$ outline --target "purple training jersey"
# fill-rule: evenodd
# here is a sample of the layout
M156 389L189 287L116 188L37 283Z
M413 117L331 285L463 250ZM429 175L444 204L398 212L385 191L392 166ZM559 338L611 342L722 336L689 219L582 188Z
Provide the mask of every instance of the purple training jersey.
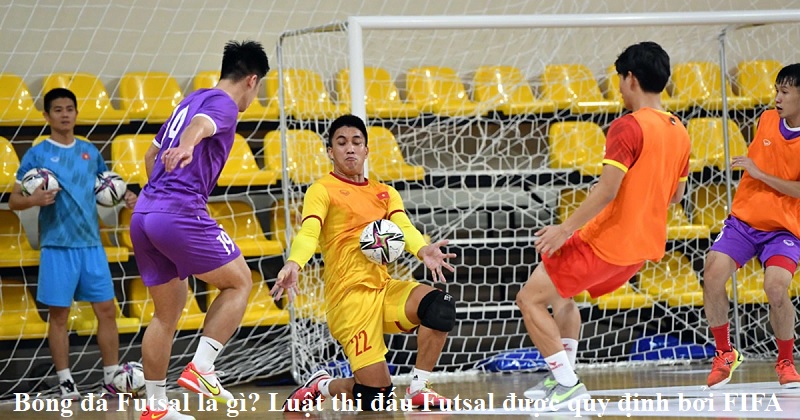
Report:
M233 144L239 108L228 94L218 89L201 89L190 94L176 107L168 121L161 128L153 142L159 149L150 178L138 198L134 213L162 212L193 215L199 212L205 214L208 197L212 191L226 162ZM193 159L186 167L167 172L162 161L162 154L169 148L177 147L180 143L180 137L193 118L207 118L215 127L213 135L200 141L194 148Z

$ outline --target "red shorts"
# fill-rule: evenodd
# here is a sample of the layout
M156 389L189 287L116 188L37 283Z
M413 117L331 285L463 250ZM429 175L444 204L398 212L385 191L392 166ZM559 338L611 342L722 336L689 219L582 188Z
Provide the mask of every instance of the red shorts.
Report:
M565 298L573 297L583 291L588 291L592 299L614 291L631 279L643 266L644 262L626 266L614 265L599 258L594 252L590 245L581 239L577 230L552 257L541 255L544 267L560 295Z

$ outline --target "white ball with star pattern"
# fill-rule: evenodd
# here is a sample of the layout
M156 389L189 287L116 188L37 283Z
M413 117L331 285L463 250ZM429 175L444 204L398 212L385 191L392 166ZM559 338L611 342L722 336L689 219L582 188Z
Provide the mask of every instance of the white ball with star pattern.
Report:
M140 396L144 396L145 386L145 380L141 363L137 362L126 362L121 364L114 376L112 382L113 386L121 393L130 393L135 398Z
M127 190L127 185L123 178L118 174L112 171L106 171L97 175L94 190L97 203L102 206L108 207L112 207L118 204L123 198Z
M33 192L35 190L39 188L43 185L45 190L53 190L59 188L59 184L53 172L46 168L34 168L24 173L21 183L22 194L29 197Z
M370 222L364 229L360 237L360 245L362 252L367 259L377 264L386 264L396 261L402 254L405 247L404 235L401 229L394 223L388 220L383 219Z

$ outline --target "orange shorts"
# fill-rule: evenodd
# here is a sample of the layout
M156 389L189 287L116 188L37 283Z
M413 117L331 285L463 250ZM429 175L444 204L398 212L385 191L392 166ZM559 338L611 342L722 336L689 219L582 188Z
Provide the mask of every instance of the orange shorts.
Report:
M628 266L620 266L609 263L599 258L594 252L590 245L583 241L577 230L552 257L541 255L544 267L560 295L565 298L571 298L585 290L594 298L604 295L615 290L631 279L643 266L644 262L639 263Z

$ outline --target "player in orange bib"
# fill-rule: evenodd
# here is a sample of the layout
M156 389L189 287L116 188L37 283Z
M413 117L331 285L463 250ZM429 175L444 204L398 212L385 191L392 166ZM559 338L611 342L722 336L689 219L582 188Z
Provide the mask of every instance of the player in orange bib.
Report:
M392 186L364 178L364 163L369 152L366 126L360 118L346 114L331 122L327 147L334 169L309 187L304 198L302 226L292 244L289 259L279 273L273 294L278 299L284 290L296 290L299 270L309 261L319 244L325 266L324 275L327 324L331 334L342 346L354 373L353 378L333 379L324 369L317 372L291 394L284 405L285 411L300 406L303 400L344 395L359 402L362 410L381 409L394 391L385 356L384 334L411 331L418 327L418 352L410 386L405 395L414 406L439 405L445 399L428 386L428 379L439 357L449 332L455 326L455 302L452 296L436 288L416 282L391 279L385 266L372 263L361 253L359 237L364 228L374 220L389 219L401 228L405 237L407 251L418 257L431 270L434 281L444 281L443 268L454 271L446 260L456 255L443 253L440 248L448 244L446 239L429 245L406 215L401 197Z
M565 406L571 401L589 398L589 393L573 371L581 322L580 314L572 297L586 289L593 298L613 291L631 279L647 260L659 261L665 253L667 212L669 205L680 201L684 193L690 152L689 136L680 119L662 110L660 96L670 77L669 56L657 43L643 42L627 47L616 60L615 66L620 78L620 91L626 107L632 112L617 119L609 127L603 169L598 181L579 208L560 225L548 226L535 233L539 238L535 246L542 259L516 298L531 339L544 358L551 372L543 381L525 392L526 398L547 398L553 409ZM548 313L548 305L553 308L553 317Z
M800 151L800 64L793 64L783 68L777 75L775 107L762 113L757 130L746 156L737 156L732 159L732 166L745 169L734 198L731 213L708 253L704 273L704 309L716 346L716 353L707 383L710 388L717 388L729 382L733 372L743 361L741 354L731 345L728 318L729 303L725 287L728 280L735 271L754 257L758 257L764 268L764 289L770 306L770 322L776 338L778 350L776 371L780 385L787 388L800 388L800 376L795 369L793 352L794 346L795 309L787 292L800 258Z

